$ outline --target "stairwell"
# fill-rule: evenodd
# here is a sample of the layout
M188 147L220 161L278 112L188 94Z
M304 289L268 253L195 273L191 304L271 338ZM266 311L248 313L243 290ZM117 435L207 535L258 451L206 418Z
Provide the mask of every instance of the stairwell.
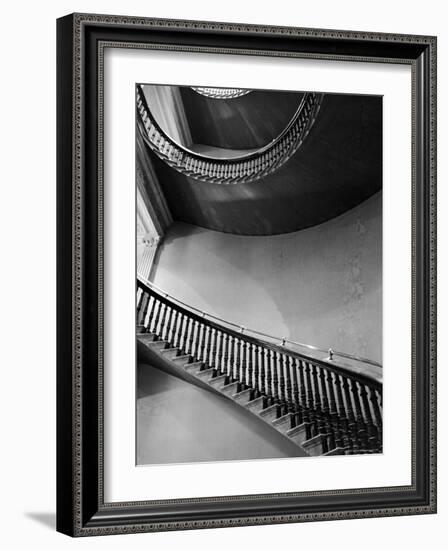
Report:
M351 454L366 454L382 452L382 385L378 380L285 349L224 327L172 301L143 282L138 280L139 293L137 297L138 351L141 358L160 369L224 397L245 410L309 456Z

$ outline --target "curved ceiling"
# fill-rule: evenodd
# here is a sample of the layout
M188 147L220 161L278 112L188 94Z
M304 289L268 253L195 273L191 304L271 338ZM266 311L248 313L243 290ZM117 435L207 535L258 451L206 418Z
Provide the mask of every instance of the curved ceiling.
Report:
M193 89L181 86L180 91L193 142L207 146L231 149L257 149L264 146L277 137L286 127L299 107L304 94L295 92L275 92L255 90L248 94L227 100L218 100L196 93Z
M272 174L252 183L224 186L196 180L188 177L171 168L148 149L160 184L174 219L218 231L246 235L263 235L285 233L299 230L328 220L355 206L380 190L382 185L382 98L375 96L357 96L326 94L323 99L320 111L313 127L302 146L288 162ZM196 105L193 120L201 121L196 132L209 130L218 140L221 131L220 122L222 113L211 115L211 106L206 106L201 110ZM251 120L260 119L260 129L273 114L267 114L262 100L252 112ZM240 139L240 147L244 140L244 117L233 119L235 139ZM280 97L271 101L273 110L283 111L279 92L264 92ZM182 96L192 94L204 101L213 101L190 90L182 89ZM249 94L230 102L246 100L256 94ZM190 109L186 101L186 113ZM222 146L224 142L219 141L217 146ZM290 105L296 105L296 101L291 101ZM226 101L214 102L221 105ZM289 94L297 97L302 94Z

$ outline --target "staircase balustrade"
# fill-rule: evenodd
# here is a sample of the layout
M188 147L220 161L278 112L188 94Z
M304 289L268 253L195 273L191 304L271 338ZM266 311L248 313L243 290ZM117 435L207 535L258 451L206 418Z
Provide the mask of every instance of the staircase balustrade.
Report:
M305 440L317 440L324 454L353 454L382 452L382 383L364 373L355 372L331 361L320 360L252 336L241 330L237 331L222 325L179 304L142 281L137 280L137 323L141 331L150 332L173 348L179 348L179 355L189 355L192 362L202 362L201 370L210 370L214 377L225 377L225 384L236 384L238 392L249 390L250 400L262 398L263 408L274 407L278 418L288 416L291 428L302 427L306 433Z
M234 184L252 182L260 179L275 171L294 155L303 142L314 123L322 101L323 94L311 92L305 93L299 107L289 124L279 136L268 144L250 153L243 154L238 157L223 159L212 158L190 150L176 142L165 133L156 121L148 105L142 87L137 85L137 102L138 127L143 138L153 152L170 166L185 175L199 180L219 184Z

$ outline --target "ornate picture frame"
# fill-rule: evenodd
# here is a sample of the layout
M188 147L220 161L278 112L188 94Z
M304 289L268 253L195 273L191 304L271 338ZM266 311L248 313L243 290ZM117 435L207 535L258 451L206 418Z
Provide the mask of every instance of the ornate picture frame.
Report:
M281 27L84 14L73 14L57 20L57 208L58 254L57 445L57 530L71 536L83 536L280 523L436 513L436 37ZM412 74L412 204L412 309L411 406L412 412L411 485L329 490L154 500L150 493L145 501L106 502L104 496L104 321L103 262L104 230L103 179L104 125L104 52L106 47L228 54L403 65L410 65Z

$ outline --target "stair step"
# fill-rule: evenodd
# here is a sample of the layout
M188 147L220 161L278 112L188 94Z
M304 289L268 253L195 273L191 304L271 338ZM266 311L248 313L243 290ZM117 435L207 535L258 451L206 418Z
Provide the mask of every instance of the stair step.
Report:
M223 387L224 387L227 376L228 375L224 374L219 376L217 376L212 378L207 382L211 385L219 387L220 385Z
M207 379L207 378L211 378L213 375L213 369L209 368L200 371L196 373L196 376Z
M196 361L198 362L191 363L184 365L185 370L194 374L195 374L199 373L201 368L203 364L201 361Z
M187 354L183 354L185 355L180 355L173 358L172 357L172 361L178 363L182 365L188 364L191 359L191 356Z
M232 395L232 398L242 404L250 402L249 401L253 390L249 388L249 389L244 390L239 392Z
M169 343L166 341L162 340L159 340L155 341L149 341L144 343L152 348L158 349L161 350L166 348Z
M146 333L139 333L138 335L138 339L143 342L150 342L155 341L156 337L156 335L152 333L148 333L144 332Z
M272 405L262 410L259 414L263 419L272 421L276 419L277 419L278 406L276 405Z
M303 423L299 425L286 431L286 435L296 443L301 445L308 440L307 434L310 424L308 423Z
M312 438L303 442L302 446L305 451L311 456L319 456L323 454L324 444L326 437L319 434Z
M222 393L230 395L234 395L239 383L237 382L232 382L234 383L230 383L224 386L221 390Z
M293 416L291 413L287 413L287 414L280 417L272 421L272 423L278 430L283 432L284 433L285 433L291 429L291 423Z
M334 449L325 453L325 456L341 455L345 455L346 453L346 449L341 447L338 447Z
M258 412L262 410L264 406L265 397L261 396L245 404L246 408L254 412Z
M174 348L169 348L161 350L161 353L166 357L170 359L172 359L176 357L180 350L180 349L176 347Z

